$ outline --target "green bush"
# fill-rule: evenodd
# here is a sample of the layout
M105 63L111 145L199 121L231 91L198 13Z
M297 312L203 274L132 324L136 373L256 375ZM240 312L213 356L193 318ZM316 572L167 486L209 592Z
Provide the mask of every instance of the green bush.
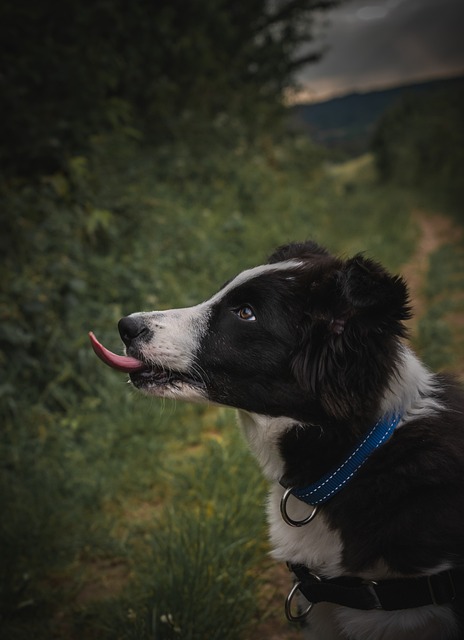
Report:
M462 178L462 168L464 161L464 121L462 115L464 108L464 92L462 88L457 87L452 90L405 96L395 107L388 111L379 124L372 140L372 146L381 178L392 181L403 186L416 188L423 191L428 199L432 196L454 208L455 211L462 211L462 201L464 197L464 184Z
M0 6L0 36L3 46L3 72L0 76L0 119L5 124L0 131L0 161L5 175L37 176L63 169L70 157L88 152L90 138L103 132L120 132L149 139L157 144L181 140L195 148L206 138L211 142L225 130L233 138L238 122L249 138L256 138L256 133L278 128L282 107L282 92L291 83L294 72L303 65L318 58L316 50L301 56L300 51L312 39L314 12L333 7L335 0L319 0L316 7L309 2L255 0L247 3L232 3L227 0L192 0L188 2L169 0L126 2L122 0L95 0L89 4L74 0L63 3L52 0L24 0L20 3L4 0Z

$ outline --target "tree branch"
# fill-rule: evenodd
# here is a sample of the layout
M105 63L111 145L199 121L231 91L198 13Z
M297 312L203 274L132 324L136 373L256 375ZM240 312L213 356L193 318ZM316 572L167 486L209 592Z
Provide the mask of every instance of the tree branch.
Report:
M290 0L287 4L273 14L268 15L266 19L260 27L259 32L274 24L285 21L293 16L296 12L300 12L304 10L319 11L324 11L339 5L342 0Z

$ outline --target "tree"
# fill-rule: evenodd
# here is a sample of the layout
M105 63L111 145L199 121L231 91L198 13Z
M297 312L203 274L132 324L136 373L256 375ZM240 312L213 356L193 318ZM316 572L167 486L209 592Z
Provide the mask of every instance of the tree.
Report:
M28 173L51 171L62 165L67 155L84 148L90 135L106 130L134 126L158 140L174 135L182 122L212 121L220 113L228 113L256 125L264 114L274 114L279 105L283 90L292 83L296 71L303 65L318 59L320 51L300 52L312 39L315 15L336 5L339 0L179 0L95 0L90 4L76 0L25 0L21 3L5 0L0 9L0 35L3 46L3 72L0 77L2 133L0 139L0 159L9 171Z
M464 163L464 121L462 116L464 108L464 83L458 78L452 87L425 93L406 95L383 116L377 127L372 140L372 147L380 177L386 181L390 180L407 187L419 188L428 195L434 194L460 210L464 193L462 177L462 167Z

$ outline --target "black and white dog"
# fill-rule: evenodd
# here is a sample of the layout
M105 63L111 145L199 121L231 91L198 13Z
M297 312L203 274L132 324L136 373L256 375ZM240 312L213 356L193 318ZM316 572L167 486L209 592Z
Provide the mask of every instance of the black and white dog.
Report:
M289 619L305 618L306 637L315 640L456 640L464 638L464 394L452 380L429 372L404 342L404 322L410 315L406 285L400 277L390 275L380 265L359 255L349 260L337 259L313 242L281 246L264 265L244 271L225 284L210 300L189 308L133 314L120 321L119 328L128 356L115 356L92 338L95 352L111 366L129 373L133 385L148 395L216 403L237 408L245 438L271 484L268 513L274 557L287 562L297 578L286 604Z

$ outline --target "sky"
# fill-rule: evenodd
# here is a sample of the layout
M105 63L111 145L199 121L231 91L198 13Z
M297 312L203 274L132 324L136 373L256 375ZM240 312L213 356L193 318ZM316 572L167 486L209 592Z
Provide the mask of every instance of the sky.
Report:
M298 79L303 88L296 97L296 101L315 101L356 91L364 91L429 79L464 74L464 0L343 0L342 5L326 14L321 24L322 35L317 39L317 44L329 48L319 63L308 65L300 71Z

